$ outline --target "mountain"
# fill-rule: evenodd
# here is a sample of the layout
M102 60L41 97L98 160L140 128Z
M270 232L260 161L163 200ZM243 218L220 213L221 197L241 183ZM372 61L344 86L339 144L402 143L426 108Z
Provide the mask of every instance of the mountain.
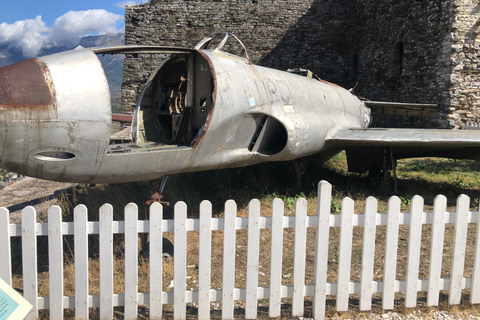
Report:
M101 36L88 36L81 38L80 44L84 47L108 46L116 46L123 45L124 43L124 35L123 33L121 34L108 34Z
M39 56L42 56L69 50L73 49L79 45L80 45L86 48L90 47L119 46L124 44L124 34L106 34L108 35L94 36L87 36L81 38L78 45L70 46L52 45L43 47L39 52ZM104 69L110 88L112 100L119 100L118 97L121 93L121 86L123 78L123 55L106 55L104 56L98 56ZM0 47L0 67L4 66L27 59L23 54L21 50L11 47L7 44L2 44ZM114 109L116 109L120 106L115 106Z
M5 45L0 45L0 67L2 67L25 59L23 55L21 50L14 48L8 48L8 45L4 44Z

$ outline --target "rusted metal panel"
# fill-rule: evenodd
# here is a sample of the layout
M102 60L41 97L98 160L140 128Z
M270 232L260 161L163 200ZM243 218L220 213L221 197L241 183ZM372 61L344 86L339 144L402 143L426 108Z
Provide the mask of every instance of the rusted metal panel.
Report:
M49 70L44 63L37 59L30 59L0 68L0 110L12 109L23 109L38 110L42 109L55 108L55 91Z
M112 121L115 121L123 123L131 123L133 119L133 117L132 115L122 114L112 114Z

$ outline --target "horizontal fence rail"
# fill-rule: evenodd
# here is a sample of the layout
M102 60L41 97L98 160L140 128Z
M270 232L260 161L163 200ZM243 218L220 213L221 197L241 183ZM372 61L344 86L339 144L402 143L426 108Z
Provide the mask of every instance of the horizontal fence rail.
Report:
M187 304L194 302L198 309L198 319L209 319L211 315L211 302L221 302L223 319L233 319L236 300L244 301L245 319L257 318L258 303L259 299L268 299L270 317L281 316L282 299L291 298L292 316L303 316L305 297L312 297L312 318L325 319L327 295L336 295L336 311L348 311L351 294L359 295L359 310L371 310L373 294L381 293L383 309L394 309L395 293L404 293L406 308L417 306L417 292L427 292L427 306L438 306L440 290L449 290L449 304L459 304L464 289L470 289L470 303L480 303L480 255L478 211L469 211L470 200L465 194L458 197L455 212L447 212L447 202L444 196L436 196L432 212L424 212L423 198L416 196L411 199L411 212L401 212L401 200L395 196L390 198L387 213L377 213L377 200L372 197L366 198L364 214L354 214L354 202L349 198L343 199L341 214L331 214L331 184L322 180L319 184L316 215L307 215L307 200L299 198L295 203L295 216L285 216L283 200L274 198L271 217L260 216L260 201L250 201L248 217L237 217L237 206L233 200L226 201L224 218L212 218L212 205L207 201L201 202L199 219L187 219L187 204L179 202L174 206L174 220L163 220L163 207L156 202L149 207L149 220L138 220L138 207L132 203L125 207L125 221L113 221L113 207L107 203L99 209L99 221L87 221L88 212L84 204L74 208L74 222L62 222L62 211L57 205L48 209L48 223L37 223L35 209L29 206L22 210L22 224L9 224L9 210L0 207L0 277L12 286L12 261L11 240L21 236L23 291L24 297L35 307L27 318L36 319L39 310L48 309L51 319L63 319L65 309L75 309L75 318L88 319L90 308L100 308L99 317L103 319L113 319L115 307L124 306L124 319L137 319L140 305L148 305L150 319L161 318L166 304L172 304L174 319L186 319ZM49 297L38 297L37 260L37 239L41 236L48 236ZM174 232L174 278L172 291L163 291L162 235L167 232ZM150 277L149 292L138 292L138 277L139 239L140 234L148 234L150 243L149 258ZM198 290L188 290L186 284L188 234L193 231L198 233ZM74 237L75 296L64 296L64 238L67 234ZM99 235L100 286L98 295L89 295L89 235ZM115 233L124 235L125 273L123 293L114 293L114 279L113 265ZM221 272L212 268L212 232L223 230L223 264L221 289L211 289L212 274ZM247 230L248 242L245 265L246 277L244 288L235 288L237 230ZM259 287L260 232L264 229L271 230L270 249L269 286ZM360 281L351 281L353 227L363 227L361 260L355 263L361 270ZM408 226L406 279L397 279L399 228L403 225ZM382 280L374 280L375 245L378 226L385 226L384 261ZM422 231L424 225L432 226L428 264L428 279L419 279ZM454 225L450 278L441 277L446 224ZM339 238L335 248L338 259L337 282L327 282L327 274L333 261L329 261L330 234L334 228L339 228ZM464 277L468 224L476 224L472 277ZM282 285L282 248L294 246L292 285ZM313 280L306 282L306 260L307 238L309 229L315 230ZM294 244L284 242L285 229L294 229Z

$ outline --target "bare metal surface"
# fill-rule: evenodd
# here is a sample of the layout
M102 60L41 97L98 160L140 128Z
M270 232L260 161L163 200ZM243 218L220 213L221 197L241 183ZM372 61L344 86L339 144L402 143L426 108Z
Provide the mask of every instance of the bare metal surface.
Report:
M478 146L479 142L479 135L478 131L470 130L455 130L433 129L410 129L371 128L367 129L352 129L346 130L335 135L331 140L331 142L343 143L345 145L368 146L385 146L406 145L415 146L413 145L444 146Z

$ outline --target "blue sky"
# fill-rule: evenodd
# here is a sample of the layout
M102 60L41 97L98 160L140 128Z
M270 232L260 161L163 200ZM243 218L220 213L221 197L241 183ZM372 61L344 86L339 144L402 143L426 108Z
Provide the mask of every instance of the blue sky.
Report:
M124 10L125 4L132 5L148 2L145 0L126 1L118 0L85 0L79 1L57 0L4 0L1 6L0 15L0 45L8 45L21 49L26 56L35 56L42 46L69 43L75 43L80 36L124 32Z
M52 26L56 18L61 16L69 11L78 11L96 9L104 9L115 14L124 15L124 9L120 7L120 0L90 0L74 1L46 0L42 1L34 0L7 0L2 2L0 13L0 23L4 23L11 24L17 21L36 18L36 16L41 15L43 20L48 26Z

